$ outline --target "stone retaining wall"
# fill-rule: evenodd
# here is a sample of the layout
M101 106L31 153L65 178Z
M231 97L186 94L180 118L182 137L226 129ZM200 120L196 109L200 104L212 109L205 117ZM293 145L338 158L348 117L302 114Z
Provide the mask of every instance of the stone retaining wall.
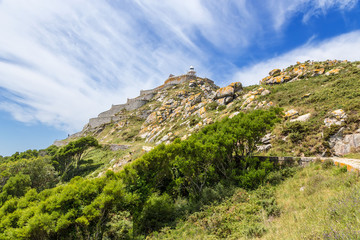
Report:
M107 124L112 122L116 122L121 120L125 118L122 116L110 116L108 117L102 117L92 118L90 119L88 124L90 128L96 128L104 124Z
M134 98L135 99L127 99L127 103L125 105L125 109L129 111L131 111L139 108L144 105L149 101L147 100L146 100Z
M99 114L98 116L99 118L108 117L114 116L115 114L126 108L126 104L120 104L118 105L112 105L110 109Z
M148 90L141 90L140 92L140 96L151 94L155 95L159 90L159 87L156 88Z

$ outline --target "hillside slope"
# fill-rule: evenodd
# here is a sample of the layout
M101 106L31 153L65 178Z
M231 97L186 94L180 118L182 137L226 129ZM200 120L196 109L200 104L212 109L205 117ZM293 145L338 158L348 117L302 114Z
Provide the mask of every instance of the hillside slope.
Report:
M298 63L283 70L275 69L257 85L249 86L243 88L240 82L234 83L220 89L209 79L198 77L192 68L187 74L176 76L170 76L163 85L151 90L141 91L140 96L134 99L129 99L127 104L113 105L111 109L100 114L97 118L91 119L81 132L73 135L69 139L56 143L61 145L79 137L88 135L95 136L101 144L107 145L120 156L105 167L115 170L126 163L133 160L160 143L170 143L176 138L185 139L202 127L225 117L232 117L240 112L247 112L257 109L265 109L273 106L284 108L284 119L272 132L264 138L263 145L259 146L259 155L294 156L341 156L354 152L360 144L360 134L356 132L359 128L360 94L358 90L360 83L360 62L335 61Z
M359 211L355 203L358 196L358 179L354 174L346 173L347 168L333 167L330 160L321 165L317 163L302 171L286 165L279 165L274 158L253 157L257 155L286 155L291 156L344 155L359 159L359 105L360 67L358 62L354 63L344 61L307 62L281 70L275 69L258 85L243 87L238 81L220 89L209 79L197 77L193 67L187 74L169 77L161 87L141 92L139 97L130 100L125 104L115 105L89 122L82 131L60 142L44 150L31 150L0 159L0 239L143 239L147 237L174 239L180 235L184 238L228 239L257 238L278 239L282 237L289 239L335 238L343 234L351 239L359 227L358 219L352 214ZM327 218L331 228L308 215L315 212L315 216ZM351 202L354 207L333 204L333 201ZM346 217L340 218L338 212Z

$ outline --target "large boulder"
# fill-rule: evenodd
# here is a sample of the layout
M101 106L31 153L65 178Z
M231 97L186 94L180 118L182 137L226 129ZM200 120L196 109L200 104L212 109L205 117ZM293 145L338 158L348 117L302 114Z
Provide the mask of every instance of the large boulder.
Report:
M338 68L334 68L336 69L333 69L329 71L324 75L328 76L335 75L339 73L340 71L340 69Z
M157 114L156 112L152 112L147 118L145 122L145 123L150 124L155 123L157 120Z
M233 96L235 92L234 88L231 86L226 86L228 87L224 87L217 90L215 95L215 99L224 98L224 97Z
M294 109L292 109L288 110L288 111L284 113L284 116L287 118L292 118L298 115L298 111Z
M230 86L234 88L234 92L238 92L242 90L243 88L241 82L234 82L229 85Z
M342 109L338 109L331 112L331 116L329 118L325 118L324 120L325 126L330 127L332 125L342 125L343 121L344 123L347 117L347 114Z
M275 76L280 75L281 71L280 69L274 69L270 71L269 74L271 76Z
M306 114L305 114L298 117L294 119L291 119L290 122L292 122L296 121L305 122L310 119L311 115L310 113Z
M336 142L334 147L333 148L334 151L336 155L344 155L349 153L353 151L353 150L357 151L360 147L360 133L353 133L355 134L345 135L345 137L341 140Z
M317 68L319 69L314 69L313 71L313 75L311 76L316 76L324 74L325 70L324 68Z
M261 94L263 96L267 95L271 93L269 90L265 89L264 89Z
M347 117L347 116L344 110L342 109L336 109L338 110L334 110L331 114L337 119L346 119Z
M189 101L191 106L195 106L193 105L200 103L201 101L202 96L201 93L199 93L194 95L193 95L189 97Z

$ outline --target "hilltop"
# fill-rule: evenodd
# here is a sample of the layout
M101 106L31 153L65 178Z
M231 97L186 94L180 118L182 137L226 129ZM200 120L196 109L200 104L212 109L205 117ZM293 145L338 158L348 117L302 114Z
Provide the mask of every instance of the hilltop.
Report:
M121 151L123 156L113 162L111 169L132 160L161 143L168 144L177 138L186 139L201 128L225 117L232 117L241 112L249 112L256 109L268 109L272 107L280 107L284 109L284 120L270 133L263 140L263 144L258 147L259 155L294 156L342 156L353 153L360 144L358 135L360 102L359 93L357 89L360 84L360 63L334 60L320 62L308 61L303 63L299 62L282 70L274 69L256 85L243 87L240 81L221 88L210 79L198 77L192 67L187 74L176 76L170 75L163 85L151 90L142 90L139 97L127 100L125 104L114 105L107 111L100 113L97 118L90 119L82 131L71 136L68 139L54 143L59 146L83 136L95 136L101 144L109 145L109 149Z
M170 75L161 86L151 90L142 90L137 98L127 100L126 104L117 104L89 121L81 131L43 150L30 150L0 159L0 239L223 239L244 239L253 238L276 239L335 239L341 237L353 239L359 231L360 223L355 217L360 210L356 203L359 189L358 178L349 167L335 167L334 162L328 159L321 163L320 156L336 156L360 158L360 115L360 62L330 61L297 63L285 69L274 69L256 85L243 87L239 81L224 87L216 86L212 80L197 76L194 67L181 76ZM292 156L281 165L277 156ZM303 161L303 156L312 156L313 163ZM298 167L306 163L311 166L303 168ZM326 218L326 223L317 220Z

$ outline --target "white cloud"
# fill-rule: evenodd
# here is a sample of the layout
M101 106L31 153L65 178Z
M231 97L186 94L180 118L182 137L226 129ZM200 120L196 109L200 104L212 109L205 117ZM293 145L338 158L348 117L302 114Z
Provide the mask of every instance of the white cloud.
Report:
M286 23L294 16L299 13L303 13L303 22L308 22L311 17L316 16L322 14L326 14L328 10L333 8L344 11L352 9L358 2L358 0L270 0L264 2L270 14L272 23L275 30L281 30Z
M275 38L288 19L300 12L309 19L320 11L325 12L332 7L345 10L354 6L357 0L285 0L253 1L240 0L226 1L186 0L150 1L136 1L36 0L1 0L0 8L0 86L9 93L1 97L0 109L10 112L16 120L27 122L39 122L70 131L80 130L87 120L110 107L110 105L125 102L127 97L136 97L140 89L147 89L160 85L170 73L182 74L190 64L201 70L199 74L210 78L226 66L225 78L236 67L232 60L244 54L248 47L269 35ZM242 73L250 72L243 69Z
M346 60L353 61L359 61L359 55L356 49L360 49L360 31L355 31L350 33L341 35L318 43L310 42L302 46L282 55L265 61L260 62L251 66L244 67L234 74L232 81L241 81L246 86L256 84L258 84L260 80L268 75L268 72L275 68L278 68L282 69L294 64L298 61L303 62L307 60L322 61L330 59Z
M148 42L147 36L152 37L158 37L149 35L141 36L143 29L139 22L133 21L125 9L117 9L113 8L105 2L73 1L42 1L28 0L25 5L21 0L12 0L0 2L0 57L7 60L0 60L0 86L10 93L0 104L0 109L10 112L16 120L27 122L40 122L69 131L79 130L89 118L93 117L113 104L125 102L126 98L138 96L138 90L154 87L161 84L168 74L172 72L178 74L184 72L190 63L200 67L200 63L182 52L184 47L175 48L162 40L161 47Z

